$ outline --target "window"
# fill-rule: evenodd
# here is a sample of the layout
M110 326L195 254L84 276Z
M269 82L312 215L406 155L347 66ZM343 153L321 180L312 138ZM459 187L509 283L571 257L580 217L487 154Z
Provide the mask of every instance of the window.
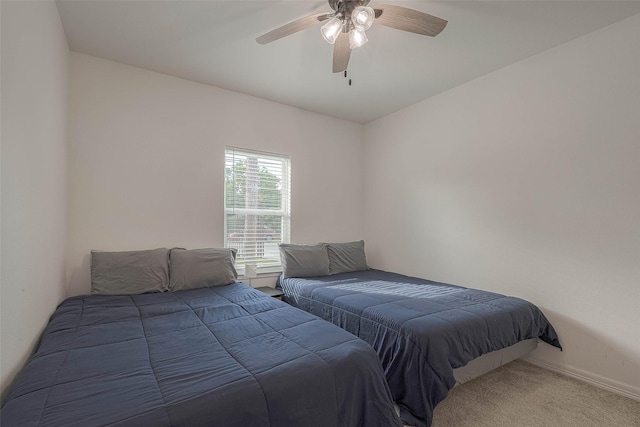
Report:
M225 152L225 247L237 248L236 267L242 272L246 263L256 263L259 270L280 268L280 260L278 244L282 242L288 243L290 234L290 161L288 156L264 153L228 147Z

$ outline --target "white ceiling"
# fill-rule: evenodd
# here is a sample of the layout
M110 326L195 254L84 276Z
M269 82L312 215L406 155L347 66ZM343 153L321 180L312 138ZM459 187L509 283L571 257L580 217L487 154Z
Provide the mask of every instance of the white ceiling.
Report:
M375 25L367 32L369 43L353 52L349 68L352 85L341 74L332 74L332 47L323 40L318 28L310 28L264 46L255 42L256 37L290 21L311 14L330 10L327 1L148 1L57 0L57 4L71 50L163 73L248 94L324 114L364 123L388 114L488 73L640 12L640 1L411 1L373 0L372 5L387 3L413 8L448 20L449 24L439 36L431 38Z

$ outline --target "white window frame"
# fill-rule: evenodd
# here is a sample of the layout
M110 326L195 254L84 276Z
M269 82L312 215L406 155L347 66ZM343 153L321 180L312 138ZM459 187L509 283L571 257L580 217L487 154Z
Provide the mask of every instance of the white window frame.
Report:
M239 249L238 257L236 261L236 268L239 274L243 275L245 271L245 264L253 261L244 262L241 247L231 242L228 224L228 215L272 215L281 217L281 225L280 238L276 243L264 242L265 245L269 244L271 252L278 249L277 243L290 243L290 227L291 221L290 204L291 182L290 174L291 168L290 156L230 146L226 146L224 158L225 163L224 194L223 207L224 205L224 246ZM281 188L281 198L280 209L251 209L235 207L236 206L227 207L227 178L226 171L229 166L227 162L230 156L233 158L234 154L241 157L248 156L255 156L260 159L264 159L281 162L282 167ZM283 271L278 252L277 257L277 262L267 263L263 265L258 264L257 273L270 273ZM232 160L234 169L236 164Z

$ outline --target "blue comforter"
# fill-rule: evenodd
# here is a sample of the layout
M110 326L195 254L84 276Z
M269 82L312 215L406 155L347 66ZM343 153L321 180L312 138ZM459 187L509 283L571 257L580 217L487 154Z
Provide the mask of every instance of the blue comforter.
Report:
M399 403L402 419L410 425L427 426L431 424L433 410L455 384L453 370L486 353L504 348L523 340L537 337L561 349L555 330L542 313L535 305L522 299L375 270L304 279L289 278L278 281L285 294L285 301L327 320L358 336L373 346L381 360L393 397Z
M393 409L391 396L376 354L366 343L335 326L239 283L234 285L177 292L128 296L84 296L70 298L61 303L48 324L35 354L18 378L3 407L0 422L1 426L91 426L106 425L129 426L301 426L402 426Z

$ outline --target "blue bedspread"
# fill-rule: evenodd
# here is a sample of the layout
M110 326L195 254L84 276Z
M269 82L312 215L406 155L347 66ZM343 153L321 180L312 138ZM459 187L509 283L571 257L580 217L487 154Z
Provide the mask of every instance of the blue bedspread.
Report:
M2 409L0 424L4 426L217 426L232 427L279 426L284 427L301 426L402 426L393 408L390 392L376 354L366 343L335 326L239 283L234 285L177 292L128 296L85 296L69 298L60 304L46 328L36 353L19 376Z
M507 347L523 340L537 337L561 349L555 330L542 313L535 305L522 299L375 270L304 279L289 278L278 281L287 302L330 321L361 338L373 346L381 360L393 396L400 406L402 419L409 425L427 426L431 424L433 410L455 384L453 369L463 366L480 355Z

